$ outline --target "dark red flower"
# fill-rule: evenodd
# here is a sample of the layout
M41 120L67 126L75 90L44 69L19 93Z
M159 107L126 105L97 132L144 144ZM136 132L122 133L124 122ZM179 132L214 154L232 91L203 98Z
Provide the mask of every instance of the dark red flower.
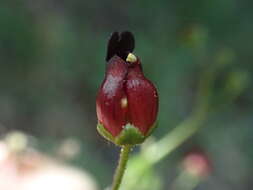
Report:
M119 35L116 31L111 37L108 44L108 50L106 59L107 63L105 78L100 88L97 96L96 105L98 121L112 137L116 137L121 134L127 124L129 124L138 130L143 137L147 136L150 130L155 123L158 110L158 95L155 86L147 79L145 77L142 70L140 59L131 53L134 48L134 36L129 32L124 32Z

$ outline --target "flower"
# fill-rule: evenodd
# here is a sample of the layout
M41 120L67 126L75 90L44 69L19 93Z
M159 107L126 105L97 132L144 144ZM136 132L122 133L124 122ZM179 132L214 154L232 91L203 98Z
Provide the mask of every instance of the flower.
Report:
M193 176L195 176L201 178L208 176L211 172L212 168L211 166L211 162L208 157L203 151L199 149L195 149L188 153L186 155L183 161L182 166L185 171L189 174Z
M122 32L120 35L118 32L114 32L109 40L106 59L107 62L105 78L99 90L96 101L96 106L98 121L98 130L102 136L118 145L133 144L138 144L144 141L145 139L150 133L155 126L158 109L158 95L155 86L144 76L140 59L133 54L132 52L134 48L134 38L132 33L128 32Z

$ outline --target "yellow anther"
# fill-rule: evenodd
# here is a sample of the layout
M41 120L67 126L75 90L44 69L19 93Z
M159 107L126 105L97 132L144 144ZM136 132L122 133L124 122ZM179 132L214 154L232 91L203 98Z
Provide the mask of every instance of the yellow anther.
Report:
M137 61L137 59L135 55L131 53L129 53L126 59L127 62L133 63Z

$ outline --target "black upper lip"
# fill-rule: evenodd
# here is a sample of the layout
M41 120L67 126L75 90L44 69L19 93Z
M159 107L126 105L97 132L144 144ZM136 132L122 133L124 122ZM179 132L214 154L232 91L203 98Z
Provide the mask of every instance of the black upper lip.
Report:
M125 61L129 53L133 52L133 51L135 47L135 41L134 36L131 32L127 31L125 31L120 33L118 32L114 32L112 33L108 42L107 49L106 61L108 61L115 55L116 55L123 59Z

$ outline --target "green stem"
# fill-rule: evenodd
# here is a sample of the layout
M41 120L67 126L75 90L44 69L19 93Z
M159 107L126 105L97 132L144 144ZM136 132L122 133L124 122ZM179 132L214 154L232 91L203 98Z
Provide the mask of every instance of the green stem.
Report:
M164 137L160 140L153 144L152 144L143 151L144 156L148 159L151 164L154 164L158 162L167 156L174 150L187 140L189 138L195 134L202 125L201 125L205 119L200 117L199 118L195 117L192 117L183 122L174 129ZM152 156L155 155L157 156Z
M131 150L132 146L128 145L124 145L126 146L122 146L119 160L118 165L115 171L114 177L113 179L112 190L118 190L120 186L124 173L129 156L129 154Z
M202 178L192 175L184 171L175 179L175 180L172 184L170 189L173 190L194 190L200 183Z

